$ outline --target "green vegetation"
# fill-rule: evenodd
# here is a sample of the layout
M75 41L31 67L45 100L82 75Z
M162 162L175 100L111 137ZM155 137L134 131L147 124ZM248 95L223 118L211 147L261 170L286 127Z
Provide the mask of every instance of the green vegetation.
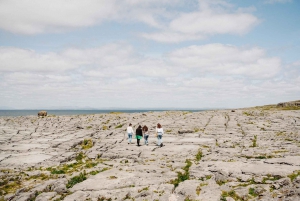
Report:
M184 181L189 179L189 168L191 167L192 163L189 159L186 159L186 166L182 169L186 172L183 173L179 172L177 172L177 178L175 180L171 180L171 182L169 182L175 186L175 189L179 184L180 183Z
M273 175L273 176L269 174L268 173L267 177L263 178L263 179L262 183L265 184L267 180L271 181L275 181L281 179L282 177L278 175Z
M85 149L89 149L93 147L93 141L90 139L84 139L82 145L81 144L82 148L82 149L87 150Z
M75 157L76 161L80 161L85 157L83 153L81 152Z
M149 189L149 185L148 187L144 187L143 189L138 190L138 194L139 193L143 191L148 191Z
M63 170L58 170L54 168L54 169L51 170L51 174L65 174L65 171Z
M109 128L107 126L103 125L102 128L103 130L107 130Z
M249 192L248 192L251 196L256 197L259 195L256 193L254 188L249 188Z
M83 173L81 173L77 176L71 178L68 182L66 186L67 188L71 188L76 184L81 182L87 179L86 176L85 172Z
M196 155L196 161L200 161L203 156L202 150L200 149L199 149Z
M241 156L246 158L249 159L264 159L273 158L273 156L272 155L268 155L264 154L266 155L251 156Z
M199 196L201 191L201 187L209 185L206 183L202 183L198 186L197 186L196 190L196 194Z
M112 198L107 198L103 196L99 197L98 197L97 201L112 201Z
M254 116L253 112L248 111L250 112L244 111L243 114L247 116Z
M93 127L91 126L87 126L86 129L91 129Z
M255 135L252 141L252 146L250 147L257 147L257 135Z
M234 199L235 200L242 200L236 193L234 190L232 190L228 192L226 191L222 191L221 198L222 201L225 200L226 201L226 197L230 197Z
M298 178L296 177L300 175L300 170L297 171L295 171L291 174L287 176L291 179L292 182L295 178Z
M0 191L0 196L5 195L9 193L14 193L17 189L21 188L21 182L19 181L11 181L5 180L1 182Z
M124 124L119 124L119 125L115 127L115 129L120 128L122 128Z
M95 170L97 171L92 171L88 173L91 175L95 175L99 173L101 171Z
M94 167L99 163L91 162L87 162L85 166L86 168L90 168Z

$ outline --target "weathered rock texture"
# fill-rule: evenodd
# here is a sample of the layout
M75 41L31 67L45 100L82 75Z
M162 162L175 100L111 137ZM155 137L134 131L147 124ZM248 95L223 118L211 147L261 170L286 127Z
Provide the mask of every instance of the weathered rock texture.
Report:
M300 107L300 100L296 101L286 102L278 103L277 106L280 107Z
M22 117L6 117L0 118L0 194L6 200L124 200L171 200L175 201L192 200L216 201L223 200L300 200L300 111L266 111L255 109L241 109L234 112L227 110L196 112L155 112L128 114L122 113L68 116L55 116L40 118L32 116ZM131 122L135 128L140 124L147 125L150 129L149 145L138 147L134 144L127 144L126 126ZM156 143L154 132L156 123L161 123L165 132L163 136L164 147L159 148Z

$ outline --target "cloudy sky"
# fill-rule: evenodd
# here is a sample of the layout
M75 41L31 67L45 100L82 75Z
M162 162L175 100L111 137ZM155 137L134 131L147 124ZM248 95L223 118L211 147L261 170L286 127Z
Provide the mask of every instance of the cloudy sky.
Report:
M216 108L234 108L268 104L300 99L300 0L253 0L249 1L231 0L83 0L0 0L0 108L31 109L56 108L82 108L86 107L97 108L117 107L122 108Z

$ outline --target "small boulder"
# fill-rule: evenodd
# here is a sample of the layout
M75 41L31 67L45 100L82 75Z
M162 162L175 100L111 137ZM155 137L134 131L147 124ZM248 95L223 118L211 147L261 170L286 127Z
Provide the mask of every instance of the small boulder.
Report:
M38 117L42 116L40 117L46 117L47 115L47 111L39 111L38 113Z

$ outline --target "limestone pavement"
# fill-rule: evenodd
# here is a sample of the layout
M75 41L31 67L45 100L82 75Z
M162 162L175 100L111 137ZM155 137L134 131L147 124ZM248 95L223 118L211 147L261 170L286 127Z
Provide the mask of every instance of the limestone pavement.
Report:
M138 113L118 113L87 115L37 117L33 116L17 117L0 117L0 198L7 200L93 200L97 201L102 200L168 200L172 201L195 200L211 201L228 200L300 200L300 110L278 111L272 111L256 109L240 109L235 111L225 110L195 112L173 111ZM144 145L141 139L142 146L138 147L134 138L131 145L127 140L126 128L130 122L136 129L138 125L147 125L150 129L149 145ZM164 147L156 146L155 127L158 122L164 127L163 143Z

